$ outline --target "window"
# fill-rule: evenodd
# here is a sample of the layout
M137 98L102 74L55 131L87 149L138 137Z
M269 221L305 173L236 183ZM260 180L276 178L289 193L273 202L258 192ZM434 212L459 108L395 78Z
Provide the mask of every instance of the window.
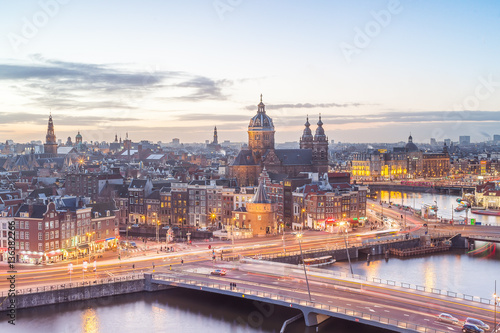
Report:
M22 231L18 234L20 235L20 239L24 239L24 232Z
M41 241L43 240L43 233L39 232L38 235L38 240Z
M49 232L45 232L45 240L49 240Z
M41 252L43 251L43 243L38 243L38 251Z
M55 228L59 228L59 220L55 220Z
M28 229L29 229L29 221L26 221L25 224L25 228Z
M24 229L24 221L21 221L20 224L20 229Z
M43 223L42 222L38 222L38 230L42 230L43 228Z
M20 242L20 249L23 250L24 250L24 242Z
M27 230L25 233L25 239L28 240L29 240L29 233Z
M55 237L56 239L59 238L59 230L56 230L55 233Z
M50 239L54 239L54 231L50 231Z
M258 220L262 220L262 216L260 215L258 215Z
M45 229L49 229L49 223L47 220L45 223Z
M58 249L59 249L59 241L55 241L55 248Z

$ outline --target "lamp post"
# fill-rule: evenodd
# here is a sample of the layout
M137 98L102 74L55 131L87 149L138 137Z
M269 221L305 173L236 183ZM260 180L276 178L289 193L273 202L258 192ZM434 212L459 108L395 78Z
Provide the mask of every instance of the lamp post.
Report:
M351 275L353 278L353 271L351 263L350 256L348 249L347 241L348 223L343 221L340 224L340 226L344 227L345 225L345 230L342 230L344 237L345 244L347 256L350 268Z
M495 282L495 291L493 295L494 297L494 320L493 333L498 333L497 327L497 319L496 314L497 304L498 304L500 300L500 296L497 295L496 286L496 279Z
M301 246L301 240L302 234L297 234L297 238L299 242L299 246L301 254L301 258L303 263L303 267L305 275L308 292L309 298L312 303L312 301L308 280L307 273L304 260L303 254Z
M282 235L283 245L283 249L284 253L286 253L285 240L284 224L285 223L281 223L280 225L282 229Z
M126 233L126 238L128 241L128 232L130 228L131 230L131 226L127 226Z

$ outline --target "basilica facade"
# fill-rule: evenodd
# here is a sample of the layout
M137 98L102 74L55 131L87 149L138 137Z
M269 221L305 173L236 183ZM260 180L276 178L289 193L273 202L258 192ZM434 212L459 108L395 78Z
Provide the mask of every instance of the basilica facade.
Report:
M257 112L255 116L251 118L248 128L248 146L240 151L229 168L229 176L236 179L238 186L248 186L257 185L260 173L265 169L271 176L276 175L282 175L290 178L299 176L300 172L313 172L326 173L328 170L328 140L323 128L323 123L320 116L314 136L313 136L308 119L305 124L305 128L302 136L300 140L300 149L275 149L275 128L271 117L266 114L265 107L262 101L262 94L261 99L257 107Z

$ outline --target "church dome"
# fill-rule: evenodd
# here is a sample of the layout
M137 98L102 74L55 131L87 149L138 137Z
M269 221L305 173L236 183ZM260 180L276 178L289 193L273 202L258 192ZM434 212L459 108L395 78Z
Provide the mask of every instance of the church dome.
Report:
M317 140L320 138L322 138L322 140L325 136L326 138L325 133L323 127L322 128L323 123L321 119L321 115L319 116L319 120L317 124L318 126L316 130L314 138Z
M408 143L405 146L405 150L408 152L417 152L419 150L418 147L411 141L413 140L411 134L410 135L408 139Z
M82 138L82 136L79 131L78 134L77 133L76 138Z
M262 94L261 96L261 100L259 104L258 105L258 110L256 115L252 118L251 119L249 125L249 129L259 130L273 130L274 132L274 126L271 118L266 114L265 110L265 106L262 101Z
M303 133L303 138L311 138L312 140L312 133L310 128L310 124L307 117L306 123L304 124L305 126Z

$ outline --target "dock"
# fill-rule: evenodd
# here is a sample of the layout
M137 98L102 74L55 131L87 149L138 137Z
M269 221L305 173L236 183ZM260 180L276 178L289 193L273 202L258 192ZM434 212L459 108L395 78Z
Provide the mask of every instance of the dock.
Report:
M407 257L412 256L423 255L431 253L441 252L450 250L451 246L452 245L448 245L442 244L444 245L432 246L427 246L412 248L402 249L390 248L389 251L390 254L393 255L400 257Z

